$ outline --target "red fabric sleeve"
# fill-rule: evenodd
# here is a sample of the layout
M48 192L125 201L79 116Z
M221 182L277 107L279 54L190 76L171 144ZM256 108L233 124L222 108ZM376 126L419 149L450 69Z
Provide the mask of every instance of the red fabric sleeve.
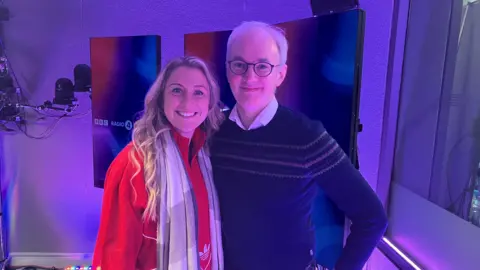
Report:
M141 171L133 180L132 177L135 172L135 168L129 160L128 152L132 148L128 146L115 158L108 170L105 182L103 201L98 235L94 253L93 262L94 269L99 266L104 270L108 270L112 269L119 270L131 270L136 269L136 263L141 246L143 237L142 210L138 205L144 203L146 194L143 173ZM134 192L136 192L136 198Z

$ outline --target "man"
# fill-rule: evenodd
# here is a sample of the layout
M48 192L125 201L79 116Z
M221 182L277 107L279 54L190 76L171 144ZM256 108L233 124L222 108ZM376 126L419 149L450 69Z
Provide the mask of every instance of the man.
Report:
M383 207L375 193L349 160L333 138L327 133L321 123L278 104L275 95L276 88L280 86L287 73L287 61L288 43L281 29L260 22L246 22L234 29L228 41L226 66L228 80L237 103L214 138L212 149L212 163L223 223L225 270L260 270L269 269L294 270L315 269L314 252L314 233L310 220L312 203L319 187L352 221L351 233L335 268L339 270L354 270L362 268L386 229L387 220Z

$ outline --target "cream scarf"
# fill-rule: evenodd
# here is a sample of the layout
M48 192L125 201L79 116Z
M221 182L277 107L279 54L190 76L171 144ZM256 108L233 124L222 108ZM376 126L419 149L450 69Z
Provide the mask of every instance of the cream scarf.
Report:
M197 213L190 181L187 175L186 170L177 145L172 138L170 132L165 132L159 138L163 146L165 155L160 155L159 165L160 171L160 201L157 237L158 249L157 270L201 270L199 262L199 253L197 245ZM210 159L202 148L197 156L208 193L210 218L211 247L210 249L212 270L223 270L223 256L220 214L217 196L213 181Z

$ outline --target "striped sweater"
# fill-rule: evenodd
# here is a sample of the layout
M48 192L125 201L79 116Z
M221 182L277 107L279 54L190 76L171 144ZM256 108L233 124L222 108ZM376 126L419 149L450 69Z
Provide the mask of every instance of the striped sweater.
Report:
M304 270L312 262L315 251L315 233L311 221L312 203L320 187L328 197L352 222L351 233L335 267L339 270L354 270L362 268L386 229L387 219L383 208L375 193L357 170L353 166L337 143L325 130L320 122L313 121L300 114L280 105L271 123L263 127L247 131L240 128L231 121L225 121L220 130L213 139L211 152L215 183L218 193L222 217L224 241L225 270L260 270L267 269Z

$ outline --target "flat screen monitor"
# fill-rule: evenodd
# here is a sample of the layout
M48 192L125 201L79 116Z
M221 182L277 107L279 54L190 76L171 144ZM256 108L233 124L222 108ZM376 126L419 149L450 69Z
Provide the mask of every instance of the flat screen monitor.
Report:
M160 65L160 58L161 40L159 36L130 36L126 37L107 37L91 38L90 42L91 58L92 80L93 161L94 165L94 187L103 188L107 170L114 158L131 140L131 135L133 124L143 109L145 95L159 73Z

